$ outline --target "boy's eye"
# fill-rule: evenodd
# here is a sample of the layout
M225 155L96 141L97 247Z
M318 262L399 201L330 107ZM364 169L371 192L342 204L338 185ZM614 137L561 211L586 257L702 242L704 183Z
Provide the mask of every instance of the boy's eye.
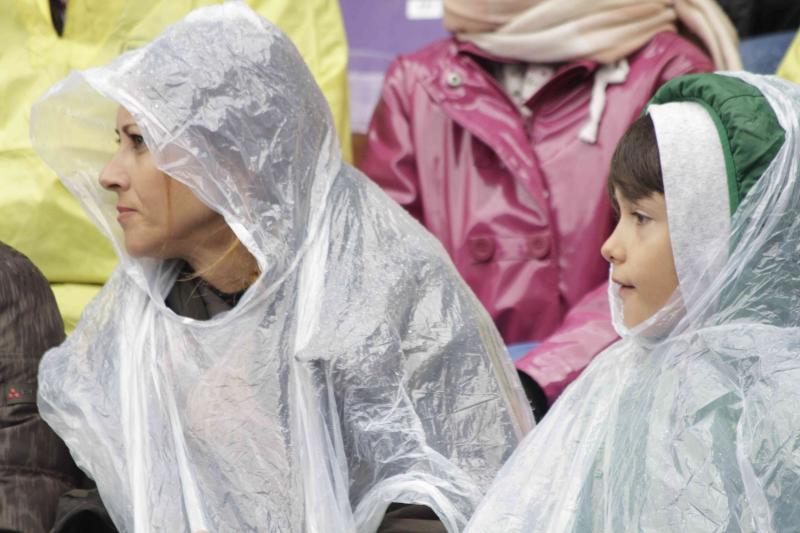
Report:
M635 217L637 226L638 225L643 225L647 223L647 222L651 220L651 218L639 212L634 212L631 214Z

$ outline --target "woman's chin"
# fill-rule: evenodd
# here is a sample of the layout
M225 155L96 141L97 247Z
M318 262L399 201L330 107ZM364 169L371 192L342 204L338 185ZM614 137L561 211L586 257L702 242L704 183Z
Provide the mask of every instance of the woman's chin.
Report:
M133 258L142 258L146 257L155 258L162 258L164 246L163 243L155 243L126 237L125 242L125 248L128 255Z

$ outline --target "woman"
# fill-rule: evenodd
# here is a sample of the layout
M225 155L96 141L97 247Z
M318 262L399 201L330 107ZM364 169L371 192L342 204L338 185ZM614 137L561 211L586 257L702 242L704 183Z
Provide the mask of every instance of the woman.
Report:
M523 397L491 323L434 240L364 178L341 161L329 111L320 92L290 40L239 2L195 11L148 46L122 56L107 67L74 74L51 90L33 110L32 137L39 153L57 172L115 246L122 263L65 344L47 354L41 366L39 399L44 417L66 441L79 465L93 477L115 523L125 531L374 531L392 502L431 507L450 532L463 527L486 484L530 425ZM116 155L108 138L116 126L121 141Z
M800 286L800 190L798 150L800 93L796 85L775 78L739 73L692 75L670 81L654 96L646 116L634 123L622 139L613 158L609 188L619 209L619 221L601 251L611 265L610 297L615 326L622 339L604 351L562 395L547 418L525 440L503 468L466 531L542 532L625 531L754 532L795 531L800 517L800 418L796 412L800 396L800 308L797 297Z

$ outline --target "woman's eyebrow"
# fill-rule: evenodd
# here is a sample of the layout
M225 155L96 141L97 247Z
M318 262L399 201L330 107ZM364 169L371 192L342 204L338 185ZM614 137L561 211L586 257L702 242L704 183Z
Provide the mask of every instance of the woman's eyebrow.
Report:
M127 135L132 135L132 134L129 130L132 128L138 127L134 123L130 123L122 126L121 130ZM119 130L115 130L118 134L119 134Z

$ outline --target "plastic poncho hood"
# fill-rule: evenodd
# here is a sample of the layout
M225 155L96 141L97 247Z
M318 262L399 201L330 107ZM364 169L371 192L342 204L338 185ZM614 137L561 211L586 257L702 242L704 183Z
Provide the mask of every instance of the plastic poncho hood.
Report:
M190 186L199 198L226 217L227 222L273 281L285 274L319 221L332 182L342 164L329 110L312 77L288 39L276 29L262 29L258 46L249 46L247 40L256 37L263 19L244 5L226 8L217 19L212 8L198 10L144 48L121 56L109 66L74 73L44 96L34 109L31 132L36 149L50 165L73 178L63 181L82 202L91 217L112 242L130 274L149 265L127 259L113 201L97 185L97 171L107 160L114 139L97 123L121 105L133 114L159 169ZM288 114L289 109L303 109L303 114ZM93 98L93 93L100 93L105 99Z
M32 143L116 246L121 264L63 345L47 353L40 368L39 401L43 416L66 442L78 464L92 476L116 525L123 531L373 531L390 502L417 503L433 508L451 532L463 527L486 486L532 422L519 383L490 320L434 239L359 173L341 161L330 114L320 92L290 40L240 2L196 10L149 45L126 54L105 67L74 73L50 90L32 110ZM115 217L115 196L101 190L97 177L113 153L114 117L119 104L132 112L156 166L188 187L225 220L259 263L262 273L233 309L202 322L178 316L163 303L178 274L179 262L132 258L126 253Z
M623 338L600 354L569 388L505 465L465 531L547 532L690 531L790 531L800 522L800 419L796 407L800 401L800 306L796 296L800 288L800 238L798 166L800 87L775 78L739 73L691 76L667 82L649 108L658 141L672 245L679 286L670 302L645 323L629 330L621 324L618 306L614 318ZM707 228L691 224L699 216ZM612 291L612 306L619 305Z

